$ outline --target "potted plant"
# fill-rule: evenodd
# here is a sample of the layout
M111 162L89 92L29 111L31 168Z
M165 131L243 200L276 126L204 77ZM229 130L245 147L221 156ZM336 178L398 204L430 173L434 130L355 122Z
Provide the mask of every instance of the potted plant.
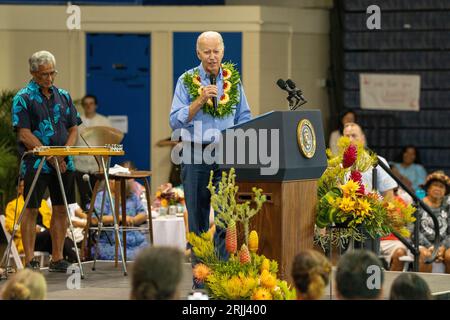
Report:
M16 90L6 90L1 92L0 93L0 185L1 207L1 211L5 207L6 203L15 196L16 181L16 177L18 174L18 158L16 146L16 135L12 128L11 117L13 99L16 93Z

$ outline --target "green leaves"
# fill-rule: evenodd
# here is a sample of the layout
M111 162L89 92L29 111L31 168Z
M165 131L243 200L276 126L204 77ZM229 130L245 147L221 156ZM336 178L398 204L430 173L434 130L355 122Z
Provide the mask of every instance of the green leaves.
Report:
M231 220L242 223L244 227L245 237L245 244L248 245L249 225L250 219L258 213L261 209L263 204L266 200L266 196L262 194L262 189L254 188L252 190L254 195L253 200L257 207L250 207L251 202L247 201L243 203L237 204L236 197L239 188L235 184L235 169L231 168L228 174L224 171L222 174L222 178L218 185L217 191L213 183L213 171L211 171L208 189L211 194L211 204L213 208L217 213L215 220L216 225L222 228L226 228Z
M16 135L13 129L11 119L12 121L12 109L14 96L16 95L16 91L12 90L8 90L0 92L0 190L4 195L4 200L8 201L14 197L15 193L16 176L18 173L18 158L16 148ZM5 202L0 205L5 205Z

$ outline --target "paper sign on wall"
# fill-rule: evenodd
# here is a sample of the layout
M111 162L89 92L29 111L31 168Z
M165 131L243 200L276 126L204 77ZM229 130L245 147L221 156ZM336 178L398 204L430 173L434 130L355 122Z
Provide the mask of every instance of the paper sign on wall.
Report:
M360 101L362 109L389 110L414 111L419 111L420 87L420 75L402 75L380 74L376 74L360 73Z
M108 118L111 123L112 127L113 127L121 131L126 134L127 132L128 134L128 116L124 115L119 115L121 116L108 116Z

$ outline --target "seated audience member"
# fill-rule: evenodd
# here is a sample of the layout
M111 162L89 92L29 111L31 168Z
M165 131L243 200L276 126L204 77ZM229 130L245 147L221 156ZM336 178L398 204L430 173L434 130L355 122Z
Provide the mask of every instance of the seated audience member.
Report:
M134 179L129 179L131 188L132 190L142 202L146 212L148 213L148 209L146 191L144 186L140 183ZM131 171L137 171L137 168L133 162L129 160L127 160L120 164L122 167L127 168Z
M361 172L362 176L362 181L365 187L365 192L370 192L375 189L384 197L394 197L394 189L397 188L397 183L378 165L376 166L377 182L377 186L372 186L372 178L373 172L372 168L369 169L363 172ZM365 147L367 147L366 142L366 138L364 133L362 129L358 124L354 123L347 123L344 128L343 132L344 136L349 138L351 143L354 144L361 143ZM385 158L378 155L378 157L385 165L389 166Z
M365 250L356 250L345 253L340 259L337 268L335 281L336 281L337 298L343 300L373 300L382 299L384 276L383 266L381 262L373 252Z
M292 270L292 274L297 292L297 300L317 300L323 297L325 287L328 285L331 268L331 264L323 254L317 251L311 250L306 250L297 255L294 260Z
M121 204L119 207L119 223L124 226L139 226L147 222L147 213L140 199L132 192L130 183L127 180L126 187L126 220L122 221ZM127 259L133 260L139 250L148 246L147 236L138 230L128 230L126 233L126 241ZM105 260L113 260L115 257L115 239L113 230L105 230L100 236L99 242L97 244L99 247L99 254L98 259ZM112 214L112 210L108 195L105 195L105 202L102 221L104 225L114 225L114 220ZM96 211L100 214L103 195L103 191L97 193L94 205ZM110 185L113 201L115 196L115 182L110 180ZM95 246L92 249L92 254L95 254ZM119 259L121 258L119 251ZM121 238L122 240L122 234L120 234Z
M179 299L179 284L182 278L183 271L182 268L183 256L182 252L174 248L164 247L151 247L143 250L139 253L134 263L132 273L132 280L131 299L136 300L166 300Z
M44 277L41 273L28 269L24 269L19 271L10 278L6 283L3 288L1 295L2 300L45 300L47 291L47 286L46 281Z
M93 188L97 179L96 175L94 173L100 169L94 156L74 156L74 162L76 169L76 181L80 197L80 205L85 211L90 202L91 192L91 188ZM78 146L86 147L87 145L85 141L81 138L81 134L86 128L90 127L101 126L112 127L110 120L106 117L98 113L97 114L98 101L96 96L88 94L81 99L81 105L83 110L80 115L82 122L79 126L76 144ZM86 173L90 176L88 181L84 181L83 177Z
M339 119L338 128L335 130L330 134L329 143L329 147L331 151L335 154L337 154L338 150L337 145L339 138L343 136L343 129L346 123L356 123L356 115L353 111L349 110L345 110L340 114Z
M73 203L68 205L69 207L69 211L74 229L74 235L75 239L72 239L72 235L69 228L66 235L68 237L77 243L78 246L84 238L84 229L87 223L87 215L81 208L78 203ZM97 225L97 219L93 218L91 220L93 225Z
M51 211L51 205L49 206L45 200L42 200L37 219L36 231L35 250L50 253L52 252L52 244L50 232L50 224L52 212ZM24 206L23 189L24 191L24 181L20 180L18 191L19 197L9 202L6 207L5 214L6 227L9 233L12 233L14 226L14 221L17 221ZM64 259L70 262L76 261L76 255L73 249L73 243L70 238L66 237L63 250ZM24 253L22 240L21 227L15 232L14 242L20 254ZM39 261L35 257L26 267L38 269ZM16 202L17 204L17 213L16 210Z
M443 171L437 171L428 175L423 186L427 196L422 200L431 210L438 220L441 240L441 244L435 262L444 262L445 266L445 272L450 274L450 228L449 224L450 208L450 199L449 195L450 187L450 179ZM434 224L432 219L423 209L419 209L418 216L418 222L420 223L419 232L419 241L421 257L420 262L420 272L431 272L432 268L432 264L425 264L425 258L430 257L434 249L433 242L435 237Z
M374 169L370 168L363 172L361 172L362 177L361 179L364 186L365 192L371 192L375 190L387 199L394 197L394 189L397 188L397 183L383 170L379 164ZM365 134L360 126L355 123L345 123L343 134L349 139L351 144L361 144L365 147L367 147ZM355 248L362 248L370 249L378 255L380 252L380 240L378 237L374 239L365 233L367 232L362 227L358 227L366 237L364 244L360 241L355 241ZM384 158L378 155L378 158L387 166L389 165ZM373 175L376 174L376 186L372 186L373 180Z
M429 287L425 280L417 274L411 273L402 273L396 278L392 284L390 294L390 300L431 300L432 298L431 292Z
M402 182L413 191L415 192L420 189L420 185L424 183L427 174L425 168L420 163L420 158L418 150L413 146L407 146L403 148L396 162L394 162L393 169L394 173L399 177Z
M143 193L145 197L145 187L134 179L129 179L130 183L131 181L131 186L132 192L133 192L139 197L141 197ZM137 169L135 165L132 161L128 160L121 163L120 166L127 168L131 171L137 171Z

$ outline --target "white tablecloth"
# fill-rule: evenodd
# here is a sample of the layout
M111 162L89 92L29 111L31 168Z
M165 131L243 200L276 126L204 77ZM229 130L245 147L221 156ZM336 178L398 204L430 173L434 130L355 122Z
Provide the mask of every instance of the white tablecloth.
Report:
M169 246L178 248L183 251L186 249L186 233L184 221L183 217L169 216L163 216L163 217L152 218L153 232L153 238L155 246Z

